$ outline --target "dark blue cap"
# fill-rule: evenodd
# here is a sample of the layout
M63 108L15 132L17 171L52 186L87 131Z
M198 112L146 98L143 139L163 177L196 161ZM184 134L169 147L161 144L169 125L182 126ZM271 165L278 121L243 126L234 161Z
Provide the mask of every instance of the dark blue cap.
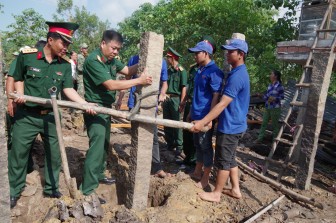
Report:
M248 52L248 45L244 40L238 39L231 39L228 45L222 45L221 48L225 50L240 50L244 52L246 55Z
M209 42L205 41L202 41L198 43L197 44L194 48L189 48L188 51L192 53L200 52L204 51L210 54L214 53L213 52L213 48L211 44Z

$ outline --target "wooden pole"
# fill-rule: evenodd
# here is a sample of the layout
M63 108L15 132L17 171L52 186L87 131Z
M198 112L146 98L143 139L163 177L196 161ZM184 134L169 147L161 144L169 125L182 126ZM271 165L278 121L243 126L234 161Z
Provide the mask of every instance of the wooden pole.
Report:
M252 175L261 180L269 184L278 190L287 195L297 200L311 205L318 208L323 209L323 205L320 203L316 202L313 198L309 198L299 194L287 188L283 185L259 173L255 170L251 168L238 159L237 162L241 168L242 168Z
M83 110L92 109L98 113L103 114L107 114L113 116L122 118L127 119L131 116L129 112L120 111L103 107L94 106L90 105L67 101L57 100L57 104L62 107L74 108L76 109ZM161 125L174 128L180 128L190 130L193 126L193 124L179 121L149 117L148 116L136 114L132 120L133 121L141 122L150 124ZM52 104L51 99L48 99L30 96L24 95L20 95L13 93L9 93L10 97L14 99L19 97L23 97L27 101L46 106L51 106ZM202 131L206 132L209 129L205 128Z
M79 192L77 189L77 185L76 180L75 178L71 179L70 174L69 167L67 157L64 144L61 126L61 124L57 103L56 96L57 88L53 87L48 90L51 97L52 106L54 114L55 121L58 140L62 163L63 171L65 176L65 180L70 193L70 196L75 199L79 198Z
M283 195L281 196L275 200L270 204L264 208L259 212L257 213L249 219L243 223L250 223L257 219L259 217L273 207L282 200L285 196L286 195Z

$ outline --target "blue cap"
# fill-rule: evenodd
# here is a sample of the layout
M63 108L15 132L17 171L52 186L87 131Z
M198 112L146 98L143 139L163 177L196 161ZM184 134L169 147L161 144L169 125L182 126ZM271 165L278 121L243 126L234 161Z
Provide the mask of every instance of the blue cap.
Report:
M194 48L189 48L188 51L192 53L200 52L204 51L210 54L214 53L213 52L213 48L211 44L209 42L205 41L202 41L198 43L197 44Z
M248 52L248 47L247 43L243 40L239 39L231 39L229 44L227 45L222 45L221 48L225 50L239 50L243 51L246 55Z

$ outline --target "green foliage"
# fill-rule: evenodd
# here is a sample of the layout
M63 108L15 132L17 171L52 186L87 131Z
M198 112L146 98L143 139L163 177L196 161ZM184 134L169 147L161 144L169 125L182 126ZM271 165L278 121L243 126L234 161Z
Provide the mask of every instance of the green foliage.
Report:
M285 79L298 75L297 66L293 66L282 62L276 59L276 42L297 39L297 28L295 19L295 15L299 2L295 0L275 0L271 1L255 0L202 0L198 1L190 0L161 0L156 6L149 3L144 4L128 18L119 24L119 30L125 38L125 42L122 54L124 58L128 58L132 55L137 53L136 45L139 41L141 33L148 31L152 31L164 35L165 39L165 48L171 46L184 55L182 63L188 67L188 65L194 63L192 54L188 53L187 49L195 45L203 35L211 35L217 42L217 48L224 43L226 39L230 39L231 35L238 32L245 34L250 50L247 62L252 84L252 91L258 91L267 87L269 80L268 75L272 69L276 68L282 71ZM275 18L281 5L288 9L284 17L277 20ZM221 66L222 60L221 49L213 56L217 63Z
M73 39L73 44L71 45L69 50L74 50L78 52L79 50L79 45L84 42L89 45L89 51L90 51L98 47L101 41L101 37L104 30L108 29L109 25L110 25L108 21L104 22L100 20L98 16L87 11L85 7L80 8L77 6L73 6L73 0L58 0L57 11L56 9L57 14L54 15L55 21L67 21L76 23L80 25L79 29L75 33Z
M25 46L29 46L33 47L40 37L46 36L47 32L47 26L43 17L33 9L27 9L23 11L21 15L14 15L15 22L9 25L8 28L12 31L4 32L3 35L2 41L3 46L3 50L5 54L5 61L7 68L13 59L13 52L18 51L21 47Z

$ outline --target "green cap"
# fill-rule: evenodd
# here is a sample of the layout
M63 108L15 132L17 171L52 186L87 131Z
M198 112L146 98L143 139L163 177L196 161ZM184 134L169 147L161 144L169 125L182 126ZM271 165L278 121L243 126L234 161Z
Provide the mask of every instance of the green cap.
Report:
M75 23L67 22L46 22L46 23L49 27L49 32L54 32L60 34L61 37L66 41L70 43L72 43L72 38L74 31L78 29L79 25Z
M182 56L176 51L174 49L170 47L168 47L168 49L167 56L171 56L181 58Z
M216 51L216 43L214 39L210 36L208 35L206 35L202 37L201 41L207 41L212 46L213 50L213 55Z

